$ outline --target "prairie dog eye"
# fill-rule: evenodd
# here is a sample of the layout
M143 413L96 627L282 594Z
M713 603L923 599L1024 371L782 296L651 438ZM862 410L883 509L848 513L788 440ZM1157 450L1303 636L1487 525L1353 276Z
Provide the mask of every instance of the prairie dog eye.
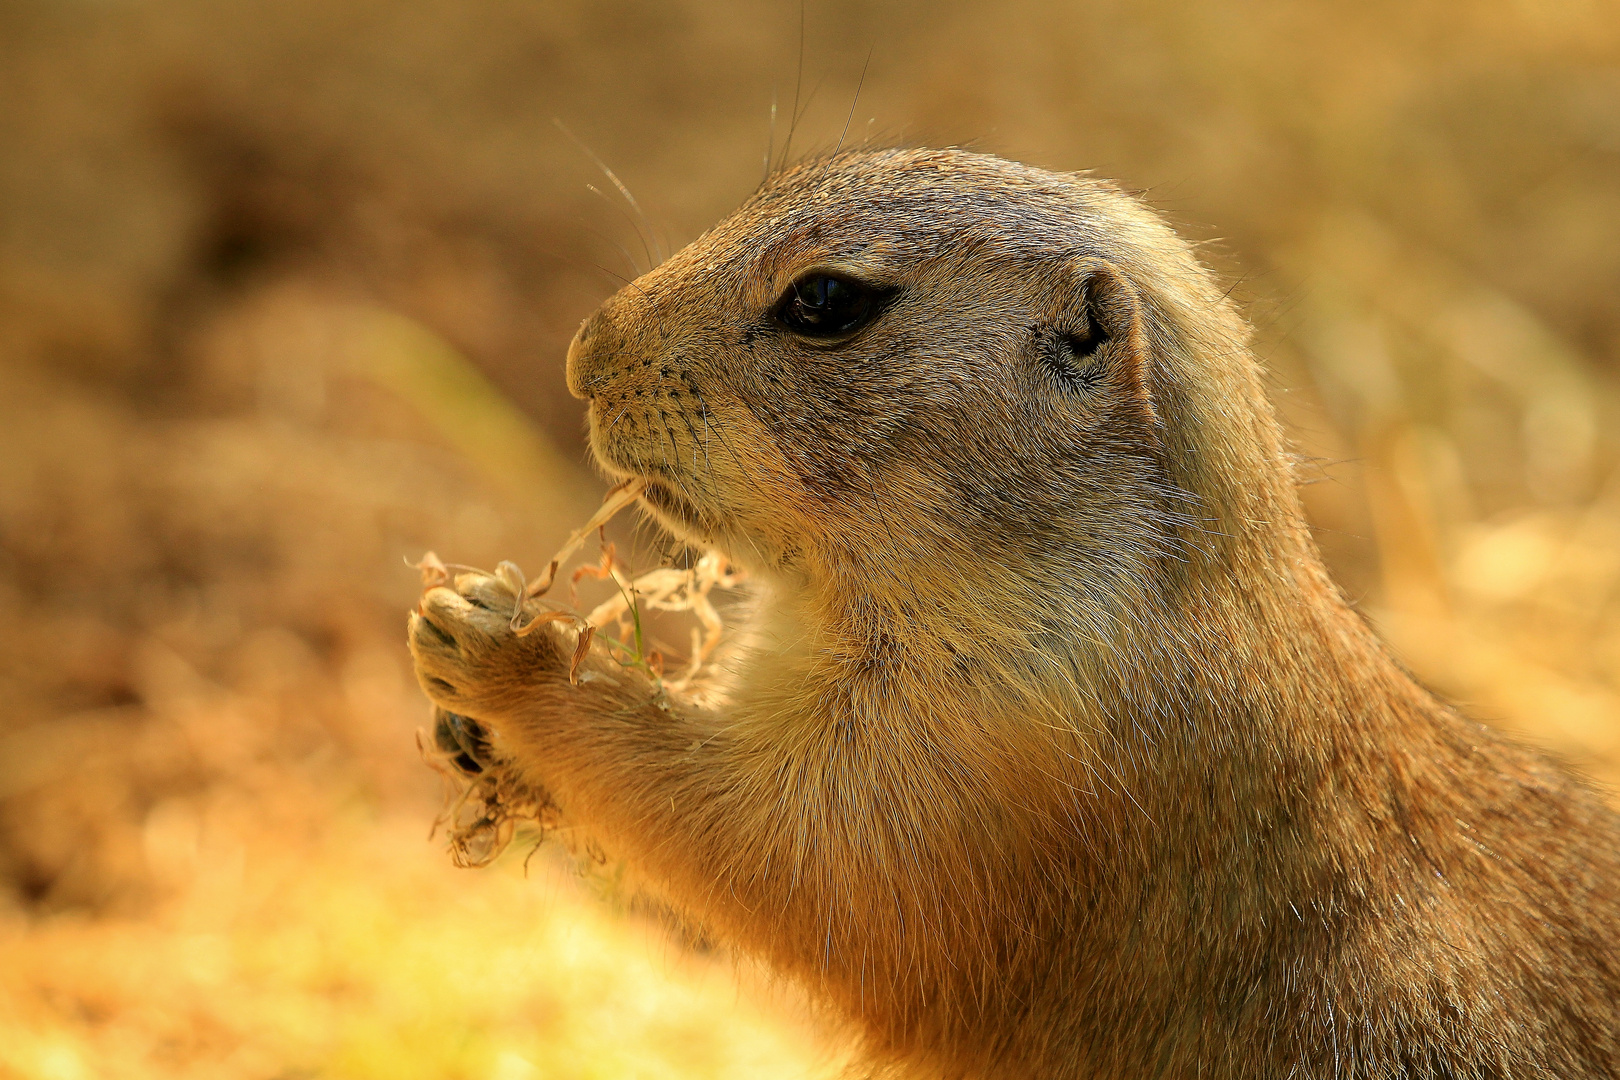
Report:
M814 272L795 281L777 304L774 315L777 322L794 333L810 338L830 338L848 335L868 323L878 312L884 294L866 284L844 276L820 272Z

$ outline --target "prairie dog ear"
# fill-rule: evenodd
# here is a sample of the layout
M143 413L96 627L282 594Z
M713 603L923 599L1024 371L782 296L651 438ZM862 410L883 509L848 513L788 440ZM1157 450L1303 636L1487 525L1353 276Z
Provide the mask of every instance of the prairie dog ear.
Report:
M1127 412L1152 425L1157 419L1149 384L1149 357L1139 295L1114 264L1101 259L1077 259L1062 266L1045 301L1042 325L1037 328L1037 352L1061 385L1096 398L1100 407Z

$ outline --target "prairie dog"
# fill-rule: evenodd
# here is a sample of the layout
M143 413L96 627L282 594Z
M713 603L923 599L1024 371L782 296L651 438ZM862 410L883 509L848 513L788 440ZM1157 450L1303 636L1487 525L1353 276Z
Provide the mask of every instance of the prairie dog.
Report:
M489 764L531 782L712 937L765 959L853 1023L876 1076L1023 1078L1565 1078L1620 1076L1620 821L1597 795L1557 766L1455 713L1404 673L1327 578L1304 523L1288 458L1240 317L1183 241L1142 204L1106 183L953 150L844 152L778 173L725 222L612 298L582 326L569 351L569 389L590 403L591 446L607 474L649 480L645 503L659 524L696 545L718 547L765 584L751 651L723 708L654 702L647 682L599 655L585 660L609 677L570 685L567 633L511 634L511 593L497 579L470 574L426 593L409 631L420 680L435 704L489 731Z

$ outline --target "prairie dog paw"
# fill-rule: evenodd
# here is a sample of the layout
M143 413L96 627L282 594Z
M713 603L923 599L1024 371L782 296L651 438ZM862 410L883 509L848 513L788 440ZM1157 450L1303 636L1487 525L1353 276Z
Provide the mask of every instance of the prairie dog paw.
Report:
M436 706L434 712L433 747L459 773L466 778L478 776L494 765L495 758L488 733L478 721Z
M522 637L512 630L512 620L519 604L514 589L499 577L478 573L461 573L447 586L434 587L425 592L408 622L408 641L420 686L437 705L458 714L486 715L521 699L538 681L564 670L561 651L549 627Z

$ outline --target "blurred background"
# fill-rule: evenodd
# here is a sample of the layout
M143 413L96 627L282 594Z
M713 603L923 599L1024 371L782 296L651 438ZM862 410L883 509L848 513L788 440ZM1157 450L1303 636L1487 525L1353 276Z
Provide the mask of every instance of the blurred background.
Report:
M1364 0L1360 2L809 0L797 3L493 0L7 0L0 4L0 604L0 1077L450 1078L819 1076L838 1062L784 990L671 941L645 917L589 895L549 852L458 872L427 832L443 794L411 738L427 718L401 639L422 550L485 567L504 557L537 569L602 494L585 463L579 406L563 389L563 350L576 324L651 256L691 240L757 185L767 158L863 141L969 145L1060 170L1090 168L1146 193L1235 285L1300 455L1310 516L1337 577L1423 679L1484 718L1555 750L1605 782L1620 780L1620 12L1604 0ZM580 144L612 166L646 210L649 243Z

